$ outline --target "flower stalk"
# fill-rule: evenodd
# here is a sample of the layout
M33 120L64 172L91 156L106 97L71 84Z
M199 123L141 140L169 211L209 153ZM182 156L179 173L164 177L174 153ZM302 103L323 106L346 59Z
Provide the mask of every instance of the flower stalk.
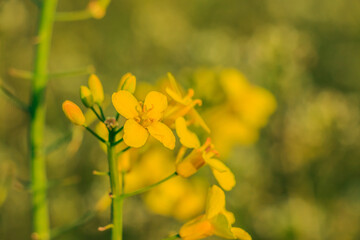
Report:
M122 240L122 215L123 201L124 199L122 195L122 188L120 182L120 178L117 161L114 144L116 135L114 130L109 130L109 137L107 147L108 160L110 176L111 196L112 197L111 214L113 227L112 228L112 240Z
M46 191L47 187L47 182L45 158L45 153L43 145L44 141L43 140L46 108L45 103L45 95L47 82L49 49L50 49L54 18L57 4L57 0L47 0L42 2L37 36L38 43L36 47L36 51L32 83L30 114L30 136L29 140L30 144L31 171L32 199L32 211L33 237L36 239L46 240L50 239L49 218L49 211Z

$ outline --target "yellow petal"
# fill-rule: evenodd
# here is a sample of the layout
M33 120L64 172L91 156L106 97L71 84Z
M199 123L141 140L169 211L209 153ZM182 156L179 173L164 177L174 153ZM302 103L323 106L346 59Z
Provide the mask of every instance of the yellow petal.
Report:
M147 116L151 119L158 120L163 117L163 113L167 107L167 99L165 95L159 92L155 91L152 91L147 94L147 95L144 102L145 110L146 111L148 111Z
M130 119L125 122L124 127L124 136L123 136L125 144L129 145L127 146L138 148L142 146L146 143L148 136L149 135L147 130L139 124L133 119Z
M236 182L234 174L231 171L223 162L217 159L207 159L206 162L208 163L212 170L214 176L217 180L220 185L224 190L229 191L235 186Z
M73 123L77 125L84 125L85 121L85 117L83 113L79 107L74 103L68 100L67 100L62 104L62 108L67 118Z
M175 124L176 128L176 132L180 139L181 144L189 148L198 148L200 147L200 143L198 138L195 133L191 132L187 127L186 122L184 118L180 117L181 118L176 119Z
M218 187L219 186L213 185L209 191L208 193L208 197L206 207L206 215L208 219L212 218L217 215L222 211L225 209L225 196L224 192Z
M147 128L150 134L151 135L159 141L166 147L172 150L175 146L175 137L170 128L164 124L160 122L155 122L148 127Z
M242 229L240 228L234 227L232 228L231 229L231 230L235 237L235 239L248 240L252 240L251 236L245 231Z
M89 89L91 90L93 97L94 102L100 104L103 102L104 98L104 93L102 84L98 77L94 74L91 74L88 81Z
M117 92L112 95L112 102L117 112L124 117L128 119L134 118L138 116L139 114L137 110L142 108L137 100L131 93L127 91L122 90Z
M210 236L213 235L214 230L212 225L209 221L205 220L203 220L199 217L194 220L192 220L181 227L180 231L179 232L180 235L183 240L196 240L205 238Z

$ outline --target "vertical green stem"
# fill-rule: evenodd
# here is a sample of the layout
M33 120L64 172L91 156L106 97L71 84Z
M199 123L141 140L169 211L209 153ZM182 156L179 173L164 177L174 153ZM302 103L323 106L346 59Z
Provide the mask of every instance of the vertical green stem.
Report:
M111 209L112 213L111 212L113 226L112 231L112 240L122 240L122 215L123 201L124 199L121 194L120 176L119 173L115 149L113 145L115 141L115 133L113 130L109 132L109 142L107 148L110 177L111 190L112 196L112 205Z
M56 9L57 0L44 0L42 2L40 16L38 25L37 42L34 69L34 74L32 83L31 104L30 135L31 176L32 190L32 212L33 238L37 239L46 240L50 239L49 220L49 214L46 190L47 188L47 182L45 158L43 143L43 139L45 120L45 92L47 81L47 74L49 50L50 49L52 32L54 17Z

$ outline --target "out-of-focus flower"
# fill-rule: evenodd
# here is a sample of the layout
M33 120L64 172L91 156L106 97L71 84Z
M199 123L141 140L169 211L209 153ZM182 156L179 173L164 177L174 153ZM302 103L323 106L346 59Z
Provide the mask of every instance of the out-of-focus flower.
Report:
M110 2L110 0L94 0L90 1L87 7L88 10L94 18L99 19L103 18L105 16L106 12L106 10Z
M104 98L104 93L102 84L98 77L94 74L91 74L88 81L88 85L91 92L92 93L94 102L100 105L103 102Z
M163 113L167 107L167 101L166 96L158 92L154 91L149 92L146 97L144 103L140 102L128 91L121 90L112 95L112 101L114 106L118 113L127 119L124 125L124 142L129 146L138 148L142 146L146 143L149 133L166 147L173 150L175 146L175 137L170 128L160 121L163 116Z
M268 91L260 87L250 84L243 74L235 69L226 69L221 72L220 77L220 81L230 102L232 110L234 110L237 116L245 123L251 127L257 128L262 127L266 125L268 117L275 111L276 107L276 101L273 95Z
M203 89L205 79L211 79L211 81L206 81L207 84L211 84L216 86L206 88L207 92L206 94L208 101L211 105L204 114L211 129L212 129L211 136L218 150L225 156L229 153L233 146L237 144L244 145L253 144L258 138L259 130L267 124L269 116L276 110L276 101L273 95L265 89L257 86L250 83L242 73L235 69L224 69L220 71L201 69L194 73L193 80L196 87ZM211 95L216 95L216 98L208 100Z
M94 103L93 95L92 94L89 88L85 86L81 86L80 89L80 97L83 104L88 108L89 108L93 107Z
M123 75L121 79L118 87L118 91L123 90L129 91L130 93L134 94L136 87L136 77L130 73L125 73L127 74Z
M192 152L183 159L178 161L176 164L176 172L181 176L185 178L189 177L196 173L203 165L208 164L213 172L214 176L220 185L224 190L230 191L234 187L236 183L234 175L228 167L221 161L212 157L217 154L217 151L215 150L210 138L208 138L204 144L199 148L194 149Z
M74 103L68 100L67 100L62 104L62 108L67 118L73 123L77 125L84 125L85 123L85 117L83 113L79 107Z
M183 94L174 77L168 72L168 83L166 88L165 86L165 91L170 97L172 101L167 109L164 114L164 122L168 125L172 127L177 118L182 117L186 115L189 117L190 121L196 125L199 125L208 132L210 132L209 128L205 122L194 108L197 105L202 105L202 101L199 99L193 99L194 93L194 89L189 89L186 95Z
M224 238L228 239L232 239L251 240L251 236L247 232L240 228L232 227L232 225L235 221L234 215L230 212L225 209L225 195L223 191L215 185L210 188L208 195L205 214L202 215L184 224L181 228L179 232L180 235L183 240L196 240L205 238L214 235Z

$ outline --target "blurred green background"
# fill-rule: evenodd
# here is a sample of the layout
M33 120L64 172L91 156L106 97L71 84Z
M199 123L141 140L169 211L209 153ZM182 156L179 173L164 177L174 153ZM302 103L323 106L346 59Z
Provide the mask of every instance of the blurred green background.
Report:
M244 228L256 239L360 239L360 5L360 0L313 0L291 1L267 0L239 1L235 0L155 1L138 0L118 1L110 3L106 16L100 20L89 20L70 23L60 22L55 24L50 60L50 70L55 73L93 65L109 96L116 89L120 77L127 72L133 72L139 82L154 82L171 71L184 86L192 85L188 74L201 67L210 68L227 67L238 68L253 83L266 88L275 95L278 107L255 144L237 145L229 156L228 163L236 175L238 184L227 196L227 208L236 214L236 225ZM0 240L29 239L31 231L29 194L24 188L28 182L27 116L2 96L0 102ZM83 142L73 154L64 154L66 146L48 155L48 176L54 186L49 191L52 226L61 226L80 217L93 207L108 187L108 180L91 175L93 169L104 169L105 156L94 139L86 133ZM32 70L35 36L38 10L30 0L0 0L0 77L24 102L29 99L29 81L11 76L9 68ZM135 198L125 204L125 239L161 239L172 231L176 232L182 223L152 213L143 206L140 198ZM48 144L72 129L61 110L61 103L67 98L79 103L78 86L86 84L87 76L55 79L48 86L48 111L46 135ZM109 233L97 232L97 227L107 224L109 212L105 212L57 239L108 239ZM86 7L87 1L59 0L58 11L80 10Z

